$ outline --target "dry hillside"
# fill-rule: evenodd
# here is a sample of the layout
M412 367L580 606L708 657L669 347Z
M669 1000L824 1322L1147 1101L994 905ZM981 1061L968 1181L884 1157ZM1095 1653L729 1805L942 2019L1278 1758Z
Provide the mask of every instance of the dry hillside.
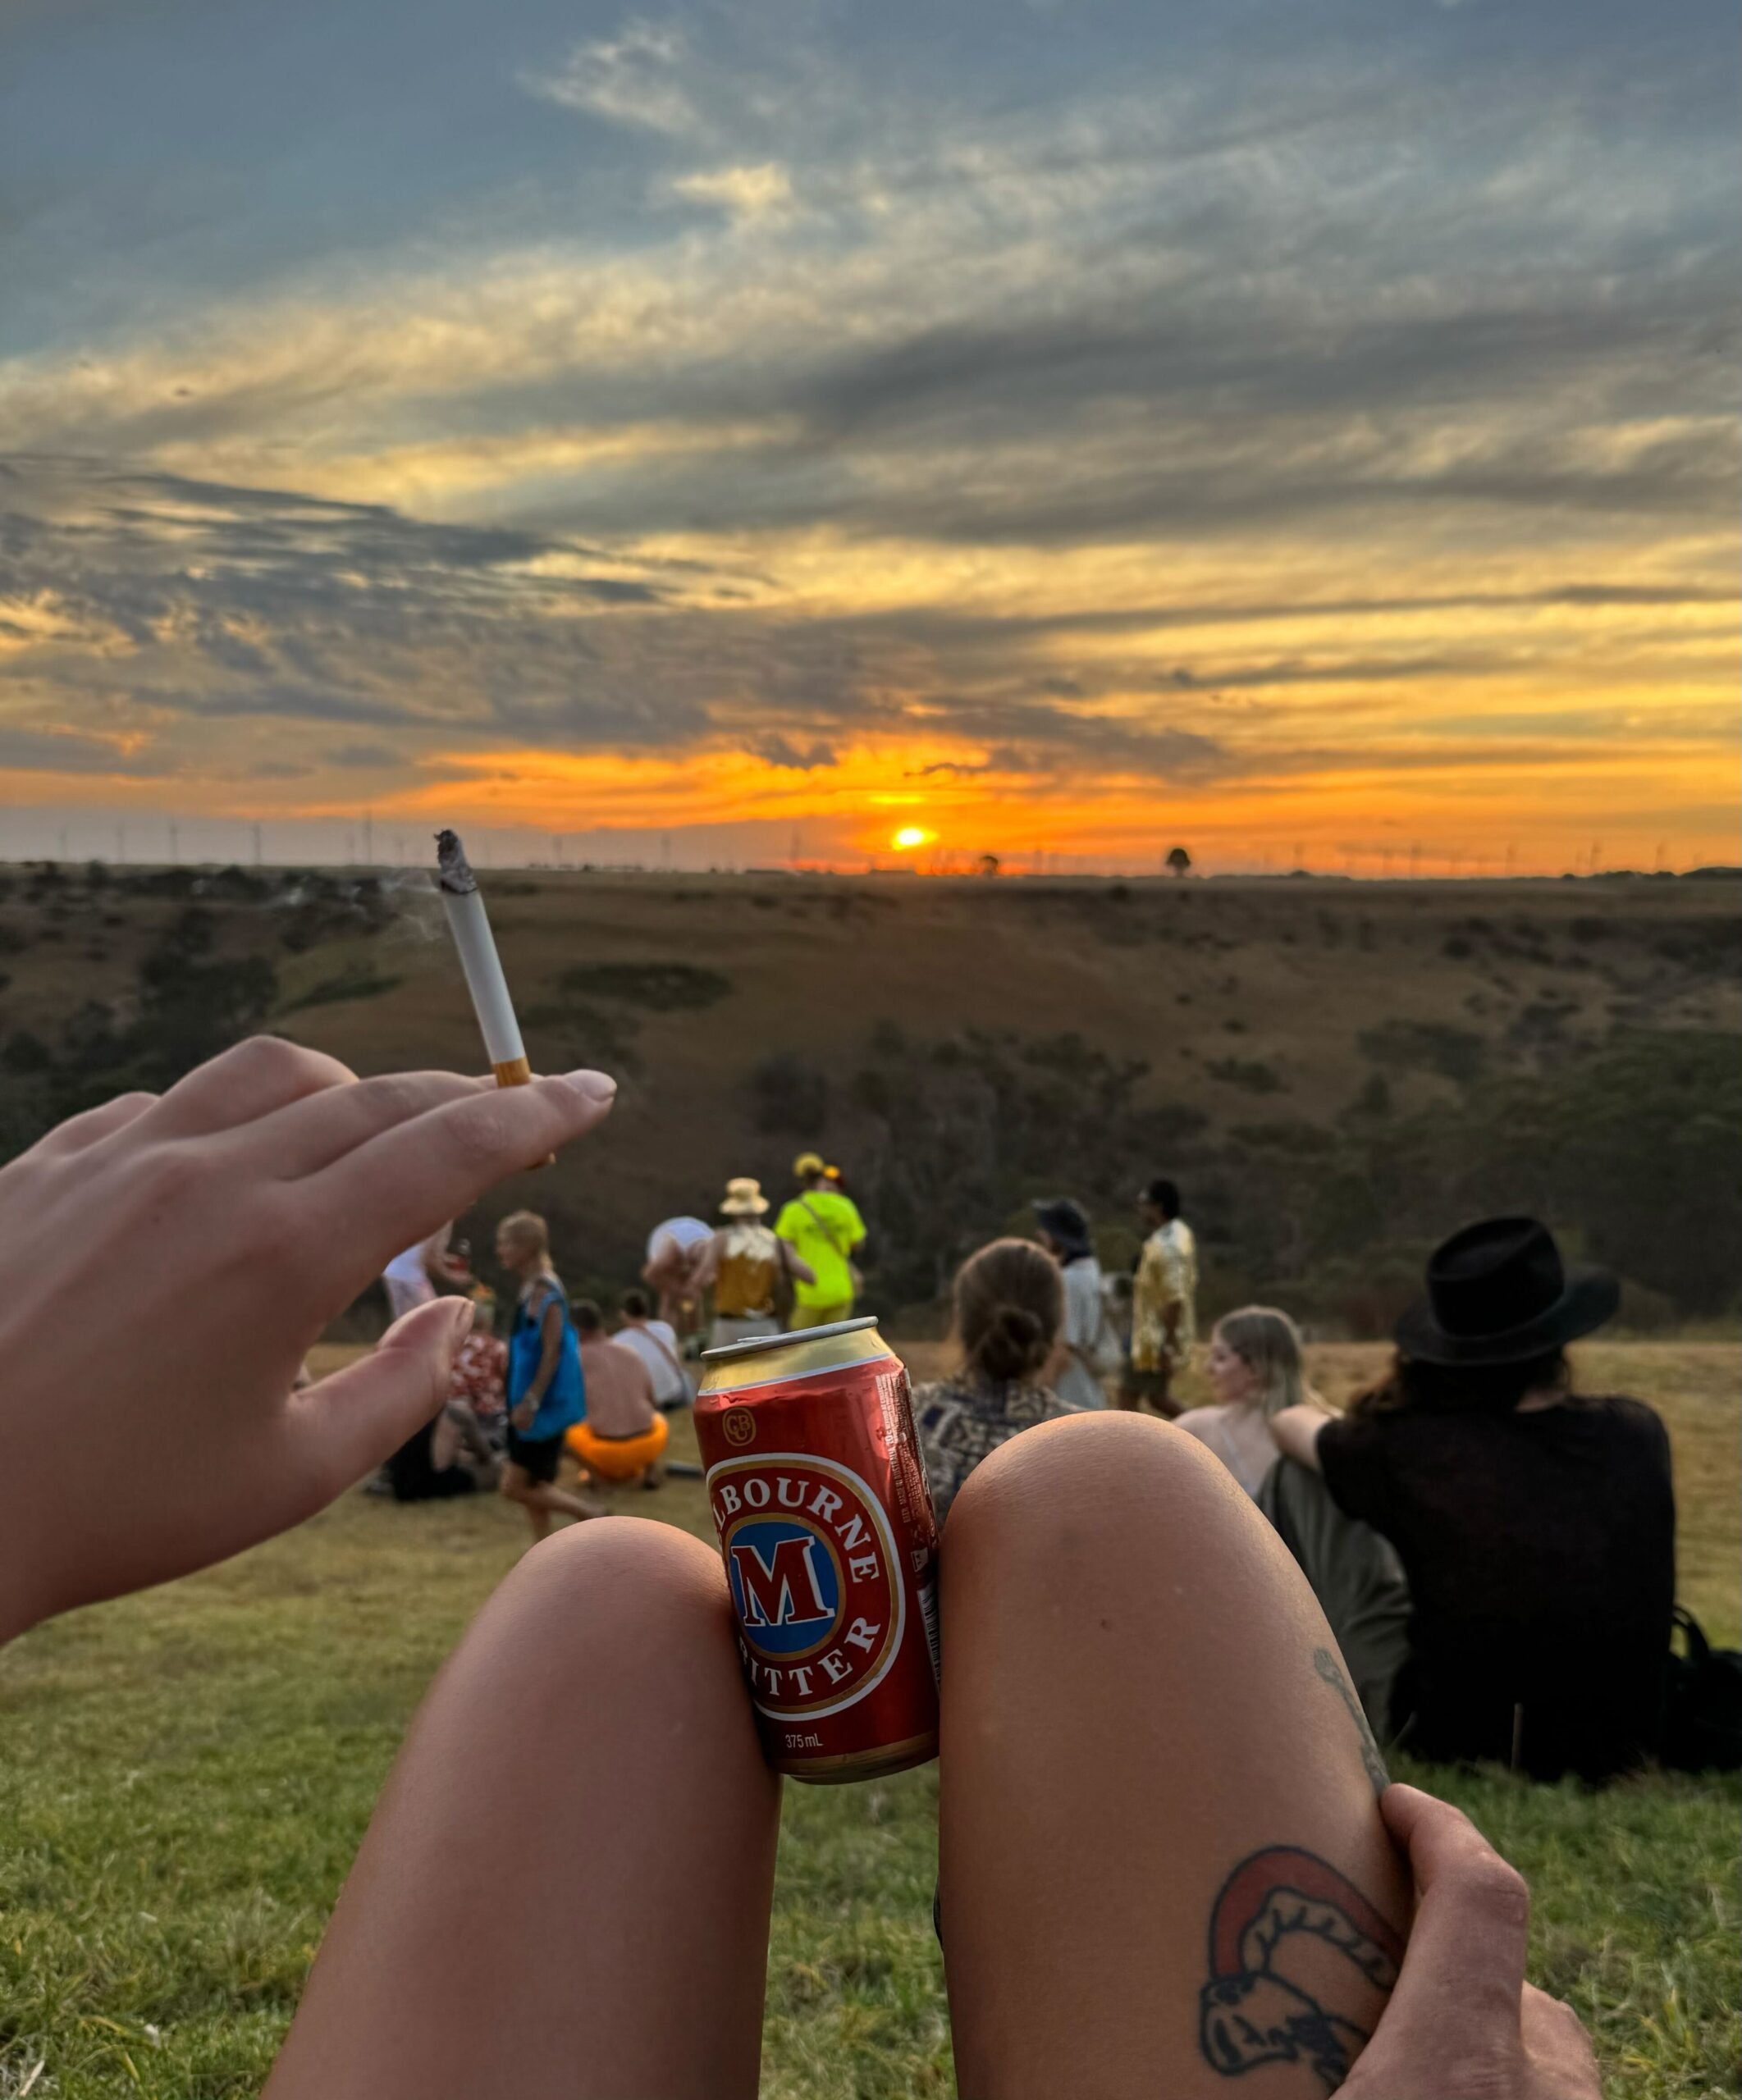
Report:
M647 1225L675 1210L706 1210L728 1173L753 1171L778 1189L801 1142L840 1157L890 1238L933 1235L929 1272L943 1275L958 1242L997 1226L1036 1189L1074 1187L1110 1217L1141 1175L1178 1171L1241 1287L1363 1259L1376 1244L1432 1237L1420 1191L1366 1201L1357 1186L1328 1225L1313 1221L1331 1182L1375 1183L1376 1166L1462 1125L1503 1160L1506 1135L1480 1123L1498 1099L1557 1105L1628 1043L1648 1048L1611 1089L1635 1089L1665 1039L1713 1047L1742 1017L1736 883L1726 879L1360 884L1328 879L1104 882L514 873L487 879L487 894L536 1063L605 1063L623 1079L620 1107L605 1134L544 1178L503 1192L560 1215L580 1273L624 1273ZM474 1025L427 892L363 876L17 870L0 880L0 1046L14 1098L82 1071L93 1088L140 1052L132 1017L153 1020L160 1066L206 1025L267 1025L368 1071L479 1061ZM1293 1158L1286 1189L1258 1198L1256 1181ZM1729 1123L1702 1148L1702 1172L1723 1159ZM1660 1273L1639 1302L1688 1296ZM911 1263L895 1295L928 1294ZM1270 1213L1302 1209L1286 1231Z

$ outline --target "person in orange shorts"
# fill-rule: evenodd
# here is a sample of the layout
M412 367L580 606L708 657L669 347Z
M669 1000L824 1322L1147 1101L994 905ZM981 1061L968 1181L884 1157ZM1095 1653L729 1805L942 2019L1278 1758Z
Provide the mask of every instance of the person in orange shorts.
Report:
M639 1479L643 1488L654 1489L661 1484L660 1463L669 1436L668 1422L656 1407L649 1372L638 1355L616 1346L607 1335L600 1308L591 1300L580 1300L573 1308L586 1395L587 1417L567 1431L568 1447L588 1471L602 1482L626 1482Z

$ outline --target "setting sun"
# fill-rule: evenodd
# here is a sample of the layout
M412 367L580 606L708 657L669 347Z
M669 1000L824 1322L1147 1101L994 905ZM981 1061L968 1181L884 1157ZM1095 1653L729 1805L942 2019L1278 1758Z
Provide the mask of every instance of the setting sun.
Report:
M894 833L891 841L892 847L898 850L912 850L930 843L935 837L935 833L921 827L910 825L901 828Z

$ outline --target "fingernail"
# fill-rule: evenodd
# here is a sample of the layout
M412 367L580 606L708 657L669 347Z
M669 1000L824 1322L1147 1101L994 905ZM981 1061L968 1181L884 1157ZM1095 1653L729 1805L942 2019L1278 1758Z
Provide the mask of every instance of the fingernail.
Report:
M610 1101L617 1092L617 1083L614 1077L599 1071L583 1069L564 1075L565 1081L592 1102L602 1103Z
M469 1332L474 1324L475 1308L469 1298L456 1297L450 1299L450 1347L456 1348Z

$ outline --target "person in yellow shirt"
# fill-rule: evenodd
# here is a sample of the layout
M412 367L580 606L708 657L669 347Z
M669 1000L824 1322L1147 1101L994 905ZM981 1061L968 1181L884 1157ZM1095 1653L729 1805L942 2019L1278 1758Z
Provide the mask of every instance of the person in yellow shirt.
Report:
M795 1330L818 1326L851 1318L860 1281L851 1257L866 1238L866 1228L854 1203L830 1184L828 1168L818 1153L801 1153L793 1166L799 1191L783 1208L776 1221L775 1233L811 1271L814 1281L796 1283L792 1324Z
M1173 1372L1188 1362L1196 1336L1195 1303L1199 1269L1195 1236L1181 1216L1181 1194L1173 1181L1159 1178L1149 1185L1140 1197L1140 1208L1148 1230L1134 1281L1130 1354L1119 1396L1121 1408L1140 1412L1145 1400L1165 1418L1179 1412L1169 1395Z

